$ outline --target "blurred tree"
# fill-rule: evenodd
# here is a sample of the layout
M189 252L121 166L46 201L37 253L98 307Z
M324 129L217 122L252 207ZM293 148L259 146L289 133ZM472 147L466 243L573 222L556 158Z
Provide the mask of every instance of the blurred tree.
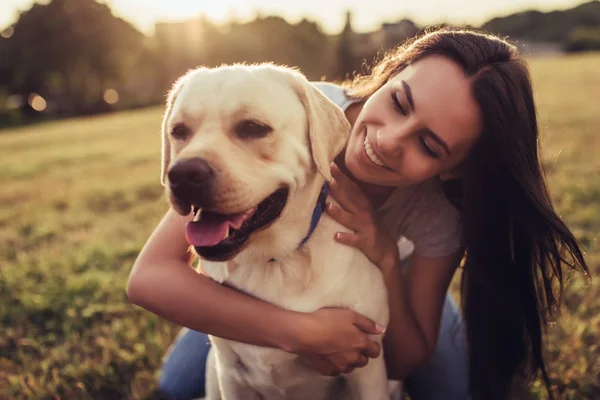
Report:
M203 17L182 22L156 23L154 37L145 37L130 24L112 14L108 6L95 0L50 0L43 4L36 4L20 15L16 23L0 32L0 126L6 120L14 120L15 105L26 103L31 94L36 93L47 100L46 114L62 116L84 114L164 102L164 94L174 80L188 69L201 65L212 66L236 62L255 63L267 61L297 67L310 79L341 80L362 69L363 59L367 67L384 51L396 46L418 31L418 27L410 20L382 24L381 29L365 33L354 32L352 25L352 16L348 11L344 28L338 35L326 35L315 22L304 20L292 25L281 17L256 15L253 21L243 23L233 20L223 25L217 25ZM599 48L600 1L594 0L568 10L549 12L528 11L493 19L483 25L482 29L530 42L549 41L560 43L568 52ZM119 104L111 104L103 98L108 88L118 92ZM25 104L22 111L34 116L39 114Z
M50 99L58 115L73 115L100 111L109 106L103 100L103 93L108 87L116 86L123 81L143 50L143 35L125 21L112 15L109 7L94 0L52 0L46 5L36 3L29 10L22 13L12 28L14 34L0 42L2 81L12 93L20 93L26 96L34 92Z
M571 31L567 40L565 41L564 46L565 51L570 52L590 51L595 50L600 50L600 23L597 28L587 27L577 27Z
M294 43L295 51L294 60L298 60L300 64L294 64L290 63L291 66L299 66L308 77L315 80L325 77L327 71L331 70L331 65L333 64L335 54L331 51L334 43L331 36L324 34L317 23L303 19L298 24L293 27L292 34L291 43ZM289 43L287 48L292 48Z
M360 59L357 58L355 54L355 44L354 42L355 34L353 30L351 22L352 16L350 11L346 11L346 20L345 25L342 31L338 36L336 52L337 58L333 75L333 79L346 79L351 73L360 69Z
M395 23L384 23L381 28L384 35L383 45L386 50L395 48L402 44L405 40L412 37L418 33L418 28L414 22L408 19L403 19Z
M300 68L309 78L316 79L323 74L330 62L330 41L316 23L304 20L295 25L289 23L281 17L272 16L264 17L257 16L255 20L245 23L232 22L224 26L216 26L205 22L203 28L203 41L200 59L202 65L212 66L240 62L250 63L271 62Z
M484 24L481 28L487 31L498 34L507 35L511 39L527 39L540 42L551 42L564 43L570 40L569 37L576 28L588 28L597 29L600 25L600 1L594 0L570 9L543 13L543 12L531 10L514 14L500 18L494 18Z

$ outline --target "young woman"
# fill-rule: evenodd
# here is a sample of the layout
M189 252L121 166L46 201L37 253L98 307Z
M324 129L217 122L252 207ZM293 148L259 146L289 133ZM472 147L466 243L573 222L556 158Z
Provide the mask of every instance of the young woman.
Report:
M355 233L336 235L339 242L360 248L381 270L388 285L391 319L383 340L389 377L405 379L414 399L505 399L518 379L531 380L539 373L548 385L542 347L544 324L559 304L564 266L588 271L576 239L553 210L539 161L536 113L529 74L515 47L491 35L447 28L426 33L391 52L367 75L358 78L344 88L320 83L321 91L343 108L352 127L347 146L332 168L331 193L342 207L328 207L330 215ZM378 332L375 322L343 309L323 309L310 314L292 313L217 284L189 268L190 261L183 230L185 218L169 210L146 244L133 267L127 290L131 301L169 320L190 328L180 337L165 364L160 386L174 397L196 396L186 384L202 384L207 338L201 332L259 345L275 347L306 356L323 374L347 371L363 365L372 354L366 334ZM450 279L463 259L462 292L464 324L446 294ZM414 244L414 250L402 268L397 242L405 237Z

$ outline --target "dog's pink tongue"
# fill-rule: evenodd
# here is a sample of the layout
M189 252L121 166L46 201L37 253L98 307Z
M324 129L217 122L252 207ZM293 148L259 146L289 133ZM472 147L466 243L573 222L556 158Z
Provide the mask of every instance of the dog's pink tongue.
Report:
M186 238L189 244L196 247L208 247L216 245L223 240L228 228L231 226L235 229L239 229L245 220L249 217L246 213L242 213L229 215L207 212L203 212L199 221L195 222L188 222L186 229Z

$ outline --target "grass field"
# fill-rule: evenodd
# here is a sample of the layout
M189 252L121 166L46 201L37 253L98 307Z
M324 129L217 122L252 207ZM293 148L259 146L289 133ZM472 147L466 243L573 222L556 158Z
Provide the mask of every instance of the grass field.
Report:
M159 180L159 128L162 109L156 108L99 117L56 122L0 132L0 398L29 399L55 398L70 399L142 399L152 394L161 357L177 331L177 327L129 304L125 295L125 285L132 263L145 240L166 209ZM532 59L531 64L543 138L544 160L552 193L560 213L584 245L593 275L600 273L600 135L598 131L600 124L600 54L591 55ZM562 318L550 328L548 356L553 381L564 399L600 399L600 285L597 278L590 283L579 275L568 281ZM535 398L544 398L539 388L533 388Z

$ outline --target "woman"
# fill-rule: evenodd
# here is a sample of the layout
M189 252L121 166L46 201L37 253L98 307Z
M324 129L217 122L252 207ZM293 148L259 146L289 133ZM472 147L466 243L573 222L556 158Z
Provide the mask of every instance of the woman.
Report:
M342 207L327 207L330 215L355 233L335 235L339 242L360 248L383 272L390 295L391 320L383 341L390 378L405 378L414 398L466 398L464 386L468 385L472 399L506 399L519 376L530 380L539 373L549 385L542 352L543 326L561 298L552 288L562 288L563 264L588 272L577 241L552 208L538 157L538 126L528 70L513 46L493 36L462 30L445 29L429 32L388 54L367 76L357 78L343 89L323 84L321 90L342 107L353 127L345 150L333 166L331 192ZM306 355L322 373L347 371L365 364L366 333L376 333L375 323L341 309L323 309L310 314L293 313L218 285L190 269L181 216L168 211L137 259L128 284L128 296L133 302L169 320L193 329L183 336L173 351L181 356L196 331ZM445 298L449 283L462 258L464 269L461 282L464 324L468 347L464 355L454 321L461 321ZM416 245L405 269L401 265L397 242L404 235ZM459 366L467 354L469 369Z

